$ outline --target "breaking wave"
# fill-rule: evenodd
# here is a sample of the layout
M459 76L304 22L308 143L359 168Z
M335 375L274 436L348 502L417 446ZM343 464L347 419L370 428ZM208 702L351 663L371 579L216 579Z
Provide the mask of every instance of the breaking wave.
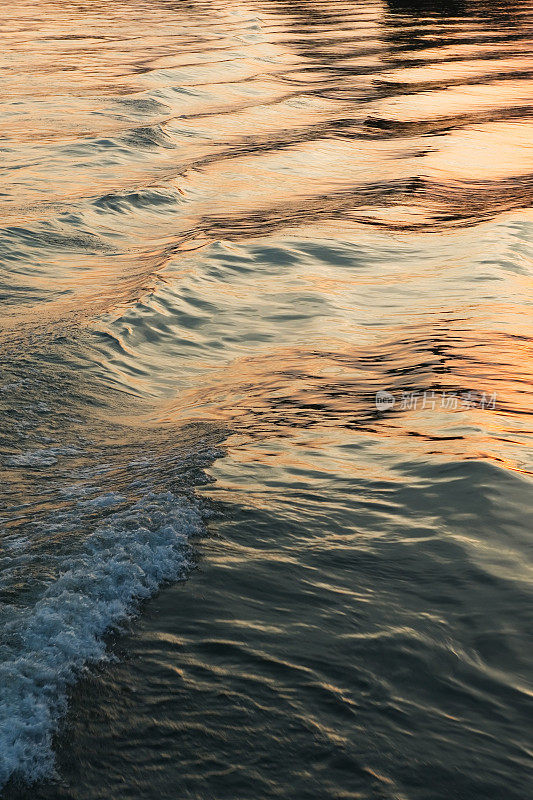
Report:
M168 492L147 496L125 508L110 514L104 523L87 536L80 551L58 556L60 576L48 586L32 607L22 610L14 606L6 609L5 641L1 644L0 679L2 694L0 701L0 787L13 775L19 775L30 782L52 774L54 761L51 741L67 705L67 691L85 665L105 658L105 633L118 626L134 613L140 602L154 594L164 581L175 580L185 574L191 563L189 539L202 531L202 518L199 508L193 500ZM11 548L3 559L8 569L28 556L23 546ZM102 507L120 502L120 498L104 495L90 501Z

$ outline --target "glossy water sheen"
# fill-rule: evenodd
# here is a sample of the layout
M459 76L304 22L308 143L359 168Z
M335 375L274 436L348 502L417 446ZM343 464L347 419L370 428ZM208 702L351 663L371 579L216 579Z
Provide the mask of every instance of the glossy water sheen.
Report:
M0 493L0 780L6 798L88 799L115 798L446 800L526 800L531 791L531 337L533 6L525 2L372 2L187 2L183 0L14 0L3 7L0 25L1 270ZM463 401L468 392L498 397L493 408ZM394 409L376 410L378 389L396 396ZM415 407L401 407L402 392L428 393ZM460 396L457 408L440 407L443 391Z

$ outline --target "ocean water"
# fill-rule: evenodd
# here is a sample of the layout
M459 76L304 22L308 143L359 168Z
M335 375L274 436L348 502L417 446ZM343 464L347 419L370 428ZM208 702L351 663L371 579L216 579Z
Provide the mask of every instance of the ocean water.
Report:
M167 0L14 0L3 7L0 25L0 465L0 794L8 800L193 799L252 800L526 800L532 795L532 522L533 5L529 0L240 2Z

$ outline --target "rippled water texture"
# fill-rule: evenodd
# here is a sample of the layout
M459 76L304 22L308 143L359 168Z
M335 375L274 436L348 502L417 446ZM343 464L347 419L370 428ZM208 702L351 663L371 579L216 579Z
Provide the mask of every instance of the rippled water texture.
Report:
M12 0L0 19L0 357L0 782L5 798L61 800L116 798L447 800L527 800L532 782L531 414L533 107L532 3L526 2L215 2L164 0ZM377 391L391 393L383 407L376 408Z

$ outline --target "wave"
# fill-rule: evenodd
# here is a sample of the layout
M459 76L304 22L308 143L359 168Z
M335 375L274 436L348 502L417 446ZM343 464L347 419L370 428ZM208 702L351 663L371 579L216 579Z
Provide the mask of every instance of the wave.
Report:
M140 602L154 594L164 581L174 580L183 576L191 565L190 538L202 531L202 516L198 505L192 500L167 492L147 495L127 508L110 514L102 525L87 536L81 552L60 557L60 577L50 585L30 609L13 608L5 627L5 640L0 646L0 683L3 689L0 704L0 788L14 775L31 782L52 774L54 765L52 741L67 704L67 691L85 665L105 658L104 634L122 623L135 612ZM25 544L18 539L4 560L9 562L23 558L19 551ZM118 501L116 496L103 495L90 502L103 508Z
M119 2L96 13L117 22L117 50L100 47L98 73L77 28L67 48L58 36L46 45L57 64L75 57L82 84L70 98L65 95L65 72L52 70L45 94L57 88L58 102L53 111L43 109L40 88L21 100L26 126L7 100L2 133L11 160L0 201L5 227L0 232L0 246L9 262L9 272L0 278L0 301L8 307L7 336L27 321L13 311L27 306L61 323L74 315L87 319L133 301L157 283L156 275L187 241L191 247L223 238L240 239L326 222L377 228L390 233L445 232L521 211L531 206L532 180L530 157L531 115L530 3L449 2L436 9L426 2L354 3L287 3L279 1L233 12L213 1L207 26L204 7L158 3L152 21L166 35L152 39L138 3L127 3L129 24L123 32L125 4ZM20 93L20 75L32 62L6 71ZM105 73L117 78L104 92L99 82ZM51 1L50 14L62 14ZM482 156L498 150L499 159Z

